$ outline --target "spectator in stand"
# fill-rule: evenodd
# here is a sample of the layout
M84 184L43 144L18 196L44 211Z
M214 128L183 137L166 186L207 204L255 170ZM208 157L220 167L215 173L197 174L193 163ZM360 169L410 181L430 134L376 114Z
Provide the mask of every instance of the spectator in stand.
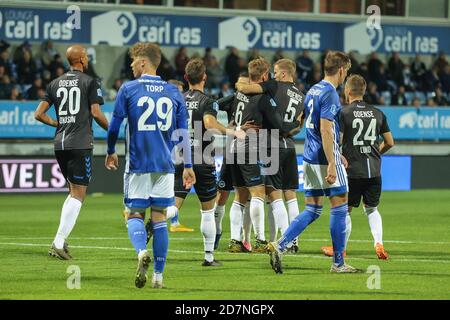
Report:
M372 81L376 78L377 78L380 68L380 66L382 63L378 56L376 52L372 52L372 53L368 62L368 68L370 81Z
M42 84L43 83L41 78L39 77L37 77L34 81L32 86L27 90L26 98L29 100L37 100L41 97L39 95L39 91L40 89L44 90L44 88Z
M425 75L425 80L423 84L423 91L426 92L433 92L435 88L439 85L440 80L438 74L438 67L434 66L432 69L427 71Z
M308 89L314 85L322 80L322 73L320 68L313 68L313 70L310 80L309 78L307 82L308 86Z
M378 71L375 75L375 78L372 79L372 83L373 82L376 84L379 91L385 91L389 90L388 79L386 72L385 65L384 63L381 63Z
M410 66L406 64L404 65L403 74L403 84L405 87L407 92L408 91L415 91L416 87L416 85L412 78L410 67Z
M445 71L445 68L449 63L446 58L445 53L442 51L441 51L438 58L435 62L433 66L437 68L437 71L438 75L439 75Z
M42 65L44 69L49 69L50 65L53 60L55 55L59 53L58 52L54 47L53 42L49 40L42 43L39 54L39 57L41 61Z
M157 75L159 75L160 76L162 80L168 81L168 80L176 78L176 74L175 70L166 57L162 52L161 54L161 62L157 70Z
M0 100L9 100L11 96L12 91L14 87L14 84L12 84L9 75L5 74L4 74L0 80Z
M206 76L207 74L206 87L209 89L215 88L219 88L221 82L223 77L223 71L220 66L218 61L217 60L213 55L208 61L206 65Z
M65 70L65 68L61 55L57 53L53 56L53 60L50 63L48 68L51 73L51 78L54 79L57 77L56 74L58 72L56 72L58 68L63 68L61 69Z
M31 45L29 41L27 40L22 43L22 44L18 46L14 52L13 58L13 62L16 64L17 64L22 60L23 60L25 52L28 52L31 58L32 56Z
M234 88L235 83L236 83L240 73L241 68L241 64L240 62L241 58L239 57L237 48L233 47L231 47L228 56L226 57L225 64L225 71L227 76L229 80L230 85Z
M365 97L364 96L364 101L368 103L368 104L377 105L382 105L380 97L377 91L377 86L374 82L370 82L368 85L368 90Z
M185 72L185 68L188 62L189 62L189 58L187 54L187 48L185 47L180 47L175 57L175 64L177 79L179 80L183 79Z
M414 97L411 103L411 106L418 108L421 107L422 104L421 103L420 99L418 97Z
M42 85L45 89L46 87L51 81L52 80L50 71L48 70L43 70L42 73Z
M450 95L450 64L446 66L444 70L444 74L443 72L440 77L442 91L449 95ZM450 99L450 96L449 97Z
M286 58L285 57L285 56L282 50L280 49L278 49L275 53L272 59L272 64L273 64L278 61L278 60Z
M366 62L362 62L364 63L361 63L357 72L357 74L361 75L364 79L365 79L366 83L370 82L370 78L368 68L368 66Z
M416 87L418 90L422 90L426 71L426 67L424 63L422 61L420 55L417 54L412 62L410 67L412 80L416 83Z
M9 98L8 100L19 101L23 101L25 100L22 94L18 89L17 87L13 87Z
M6 75L5 65L4 67L4 65L0 65L0 81L4 75Z
M449 105L449 101L443 96L442 91L440 87L437 87L434 92L433 96L435 96L431 99L433 99L436 106L447 106Z
M9 76L14 78L18 76L17 75L15 71L16 66L13 63L9 56L9 50L10 49L6 48L0 53L0 65L5 67L5 74L7 74Z
M310 58L308 50L303 50L302 54L301 55L297 57L296 61L297 69L297 74L298 80L304 83L306 83L307 79L311 78L312 74L313 66L314 64L312 59Z
M261 54L260 54L258 49L253 48L249 50L247 56L247 61L248 63L251 62L251 61L261 57Z
M123 66L121 70L121 76L119 76L123 79L127 79L131 80L135 78L134 77L131 66L132 60L130 56L128 49L124 57L124 62Z
M435 100L432 98L428 98L427 101L427 106L430 107L435 107L436 105Z
M398 106L406 106L408 105L405 94L405 87L401 85L401 86L398 87L398 92L392 96L391 103L391 105Z
M168 83L174 84L178 89L182 94L184 92L184 88L185 84L181 81L175 79L172 79L168 80Z
M55 74L55 78L57 78L61 76L65 73L65 71L62 67L58 67L56 70Z
M230 84L229 82L223 81L221 84L219 95L218 94L219 99L223 97L225 97L229 96L233 94L233 90L231 89Z
M217 61L217 58L213 55L212 50L210 47L208 47L205 49L205 53L203 57L203 60L206 66L207 64L208 66L209 62L210 64L212 59L216 59Z
M391 79L396 83L397 87L401 85L404 85L404 80L403 76L404 64L400 58L400 56L398 52L393 52L388 64L388 72L390 76Z
M31 53L27 50L25 50L21 59L19 59L17 63L18 83L26 85L28 85L32 84L37 74L37 67L35 62L31 55Z
M357 74L360 68L360 66L357 60L356 61L355 53L354 51L350 51L348 54L349 57L351 62L351 66L348 72L349 75L353 74Z

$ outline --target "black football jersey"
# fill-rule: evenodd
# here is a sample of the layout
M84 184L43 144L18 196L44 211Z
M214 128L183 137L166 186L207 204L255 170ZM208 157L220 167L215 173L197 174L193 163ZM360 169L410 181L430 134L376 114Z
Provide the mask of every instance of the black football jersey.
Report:
M340 116L340 129L343 134L343 155L347 160L349 164L347 171L349 178L371 178L381 176L381 155L379 151L380 137L383 134L390 131L385 115L382 111L362 101L356 101L349 105L342 108Z
M189 117L188 122L188 127L190 134L192 153L193 158L195 153L202 152L214 141L213 135L209 141L203 141L203 138L206 131L203 120L204 116L208 114L217 117L216 105L213 99L204 93L198 90L190 90L184 93L184 97L185 99ZM201 136L199 136L199 128L201 128ZM196 127L198 132L195 132Z
M269 93L275 100L278 107L277 109L285 123L291 123L295 122L297 118L304 110L304 95L293 82L281 82L274 80L270 80L260 84L263 89L263 91ZM295 142L292 136L287 137L289 138L280 138L284 141L279 145L288 148L295 148Z
M55 150L88 149L93 149L93 137L91 107L92 104L104 104L101 91L100 86L96 80L83 72L76 70L71 70L53 81L47 86L46 93L43 99L55 107L58 124L54 140L54 144Z

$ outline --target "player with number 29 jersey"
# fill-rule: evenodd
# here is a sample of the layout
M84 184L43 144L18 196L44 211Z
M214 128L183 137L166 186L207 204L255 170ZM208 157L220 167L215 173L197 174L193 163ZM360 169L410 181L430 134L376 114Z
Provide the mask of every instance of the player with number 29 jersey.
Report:
M150 173L154 172L165 173L171 173L175 171L171 155L175 142L172 138L175 129L187 129L187 111L183 97L177 87L164 81L158 76L153 76L144 74L141 78L125 83L118 92L113 116L120 118L129 118L126 127L126 173Z

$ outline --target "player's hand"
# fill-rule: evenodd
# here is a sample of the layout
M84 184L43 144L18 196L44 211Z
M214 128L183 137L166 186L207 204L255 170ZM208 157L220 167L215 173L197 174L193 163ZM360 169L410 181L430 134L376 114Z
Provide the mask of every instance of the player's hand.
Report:
M336 181L337 175L336 168L336 164L334 163L330 163L329 165L328 163L327 172L326 181L331 185L335 183Z
M119 166L118 161L118 157L116 153L110 155L106 155L105 162L105 167L109 170L117 171L115 170L117 170Z
M348 162L346 158L342 155L341 156L341 160L345 169L349 168L348 167Z
M186 189L190 189L196 182L196 177L194 172L192 168L184 168L183 175L183 185Z
M257 132L261 127L260 125L256 125L254 122L254 120L250 120L250 121L245 122L245 124L240 127L241 130L246 131L252 129L253 129Z

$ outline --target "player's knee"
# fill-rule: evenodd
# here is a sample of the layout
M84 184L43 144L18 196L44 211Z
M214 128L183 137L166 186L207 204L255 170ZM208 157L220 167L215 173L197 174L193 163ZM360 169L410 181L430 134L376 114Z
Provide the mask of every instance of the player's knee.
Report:
M127 217L128 220L137 218L141 219L145 219L145 209L127 208L126 207Z
M369 215L374 212L377 211L377 207L370 207L364 206L363 208L365 213L367 214L365 215Z

